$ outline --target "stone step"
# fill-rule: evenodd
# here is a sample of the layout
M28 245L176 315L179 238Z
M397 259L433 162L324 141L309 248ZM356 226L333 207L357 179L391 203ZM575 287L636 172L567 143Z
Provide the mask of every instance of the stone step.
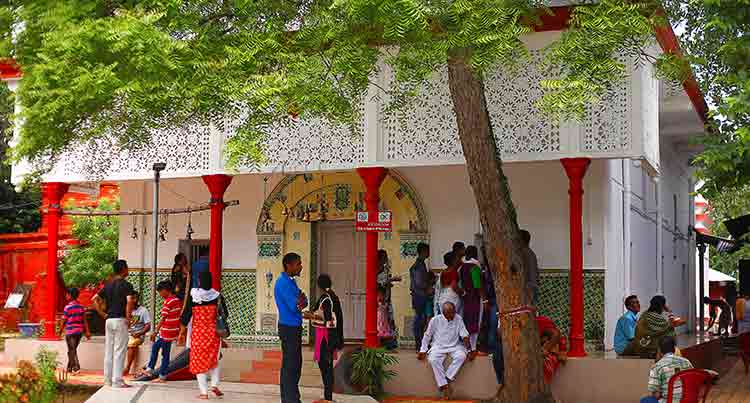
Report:
M260 361L252 361L252 370L263 370L267 369L272 370L280 370L282 365L281 360L264 360Z

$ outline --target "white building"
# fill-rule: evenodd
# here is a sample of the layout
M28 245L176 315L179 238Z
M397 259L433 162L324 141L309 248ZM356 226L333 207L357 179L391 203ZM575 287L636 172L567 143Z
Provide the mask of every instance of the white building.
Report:
M436 84L400 116L386 116L381 110L383 100L366 102L359 136L352 136L348 130L318 121L290 120L269 135L266 151L269 162L258 171L230 171L224 166L223 144L234 132L230 119L155 132L152 147L136 152L123 152L102 142L70 151L44 180L87 186L102 180L121 185L121 209L151 209L152 163L165 162L161 195L161 208L176 208L208 202L210 194L201 176L223 174L233 175L223 200L239 200L239 205L224 210L222 283L231 311L235 339L274 341L276 312L269 286L281 272L280 256L292 250L303 255L305 270L298 284L311 296L314 273L329 272L344 303L347 338L363 338L365 327L365 236L354 231L354 211L364 208L365 187L355 169L363 167L384 167L389 173L380 189L381 208L394 211L393 232L379 234L379 247L389 251L394 273L406 273L414 259L416 242L430 242L432 267L442 267L442 255L457 239L472 245L481 229L458 138L444 70L435 74ZM611 348L615 322L623 311L622 300L632 293L646 301L655 294L664 294L677 316L695 318L695 257L690 229L694 221L689 140L702 132L706 105L692 82L678 88L655 78L651 66L629 67L629 78L591 109L582 123L550 121L533 106L541 92L539 81L545 75L529 62L514 75L499 69L487 79L487 96L494 129L503 155L521 227L530 230L541 268L541 311L568 328L570 252L568 202L568 182L561 158L584 158L593 160L584 179L582 248L585 290L585 338L603 342ZM206 213L170 217L162 223L168 231L158 250L159 277L166 277L178 250L191 251L190 245L207 245L210 234L210 215ZM148 217L121 219L120 256L130 262L131 272L145 271L133 281L148 293L154 234ZM396 286L393 292L397 321L403 341L409 341L411 312L407 283ZM542 48L560 35L559 30L531 34L524 39L536 59ZM655 51L675 51L676 40L672 32L659 36ZM299 206L318 208L300 219L295 216ZM320 199L329 208L323 220L319 211ZM24 165L13 170L16 179L24 175ZM189 221L194 231L189 242L185 231ZM390 79L386 71L379 79L384 84Z

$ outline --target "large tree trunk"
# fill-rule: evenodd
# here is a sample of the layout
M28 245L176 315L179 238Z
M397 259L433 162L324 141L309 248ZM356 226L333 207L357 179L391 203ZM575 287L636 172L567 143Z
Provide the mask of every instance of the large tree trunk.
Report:
M502 163L493 133L487 108L482 78L472 72L462 54L453 54L448 61L449 84L468 173L477 204L484 233L488 264L495 274L495 286L497 293L499 312L506 312L523 306L528 301L524 267L520 252L522 247L516 215L507 180L502 169ZM541 348L534 314L529 312L513 315L500 315L505 366L505 383L494 400L504 402L554 402L543 377L543 366Z

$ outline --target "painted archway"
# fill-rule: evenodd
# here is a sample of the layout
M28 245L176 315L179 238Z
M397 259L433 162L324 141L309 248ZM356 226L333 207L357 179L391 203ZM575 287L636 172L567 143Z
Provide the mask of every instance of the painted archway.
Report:
M261 334L270 336L275 333L276 310L273 301L272 286L281 271L281 259L285 253L295 252L302 256L304 269L298 284L309 296L314 288L310 282L318 275L316 267L318 248L314 224L327 221L353 221L357 210L364 209L364 185L355 171L342 172L286 175L274 188L265 201L257 222L256 231L258 239L258 274L260 278L257 294L258 330ZM405 280L394 288L392 296L399 334L408 339L410 335L405 332L412 315L409 296L408 271L416 257L416 247L419 242L427 242L429 237L429 223L419 196L408 182L396 172L391 170L380 188L381 209L393 211L393 232L381 233L379 239L379 248L388 251L394 275L405 275Z

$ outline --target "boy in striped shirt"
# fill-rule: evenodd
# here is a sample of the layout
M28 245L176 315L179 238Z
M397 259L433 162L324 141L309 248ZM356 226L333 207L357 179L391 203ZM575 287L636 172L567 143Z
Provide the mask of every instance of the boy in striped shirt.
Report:
M69 302L65 307L63 312L64 320L61 333L64 333L67 346L68 346L68 360L67 371L76 376L80 371L80 365L77 354L77 349L80 343L82 337L85 333L87 340L90 339L90 333L87 321L85 319L85 308L78 302L79 290L76 288L69 288L68 293Z
M159 283L157 287L157 291L164 300L164 302L161 312L161 320L154 331L151 335L151 340L153 344L149 363L146 370L147 373L154 374L154 371L159 352L161 349L162 359L160 369L158 373L159 378L153 382L165 382L168 374L167 370L169 363L172 343L178 338L180 330L180 316L182 307L182 303L173 293L173 286L170 280L166 280ZM159 336L157 340L157 332Z

